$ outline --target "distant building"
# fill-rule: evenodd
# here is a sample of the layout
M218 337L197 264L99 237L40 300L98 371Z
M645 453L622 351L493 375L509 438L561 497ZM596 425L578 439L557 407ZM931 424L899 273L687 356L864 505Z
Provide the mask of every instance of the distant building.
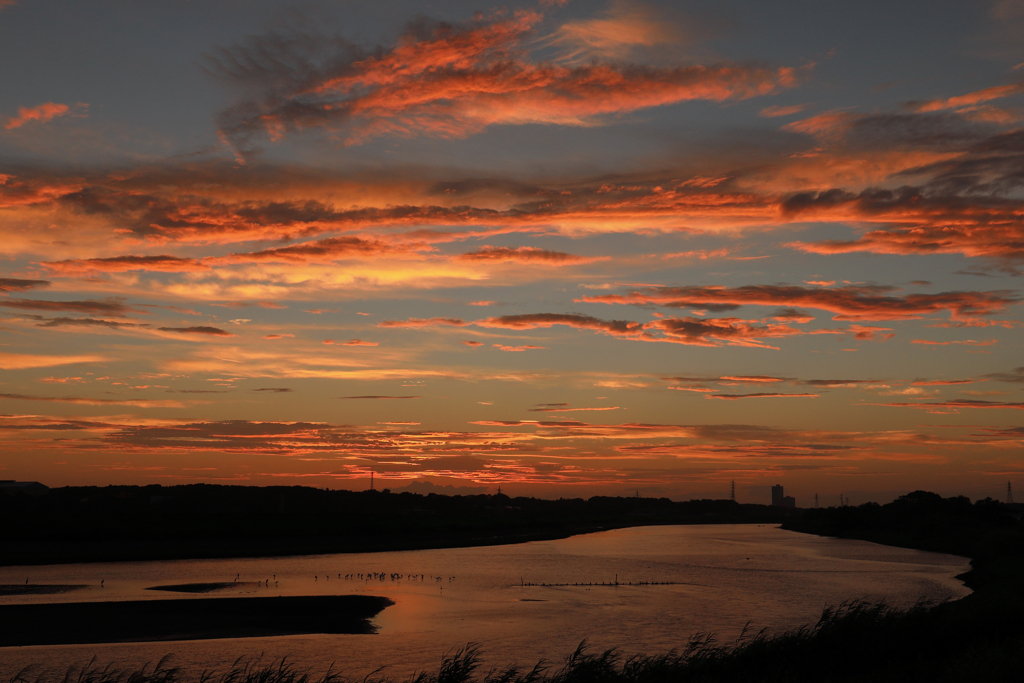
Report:
M38 482L20 482L12 480L0 480L0 492L10 495L21 493L28 495L42 495L48 493L48 487Z
M784 487L781 485L774 485L772 488L772 506L790 508L796 508L796 502L794 497L784 495Z

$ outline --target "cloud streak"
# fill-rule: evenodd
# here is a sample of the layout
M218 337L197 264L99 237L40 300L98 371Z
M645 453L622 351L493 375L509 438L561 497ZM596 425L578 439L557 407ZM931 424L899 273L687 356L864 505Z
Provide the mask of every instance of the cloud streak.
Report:
M530 60L526 45L543 16L535 11L519 11L462 24L418 21L394 45L369 51L342 40L327 44L332 53L318 65L304 59L302 70L282 73L280 66L292 57L279 54L277 60L268 64L268 46L257 39L210 56L209 69L227 80L265 81L263 92L224 111L220 117L221 133L240 150L250 150L259 137L274 140L303 130L318 129L339 133L347 144L357 144L377 136L411 136L466 137L495 125L549 124L575 126L598 126L605 117L691 100L724 101L767 95L797 84L797 70L727 63L669 67L642 66L600 61L571 67ZM278 38L272 48L295 51ZM240 63L248 66L244 73L237 70Z
M918 294L892 295L896 287L884 286L850 285L828 289L773 285L751 285L733 288L723 286L651 287L637 290L625 295L602 295L582 297L576 301L611 304L656 305L674 308L693 308L711 310L733 310L745 305L778 306L796 306L826 310L835 313L834 320L902 320L919 318L924 315L948 310L954 320L969 319L1002 311L1021 300L1010 291L955 291L936 294Z

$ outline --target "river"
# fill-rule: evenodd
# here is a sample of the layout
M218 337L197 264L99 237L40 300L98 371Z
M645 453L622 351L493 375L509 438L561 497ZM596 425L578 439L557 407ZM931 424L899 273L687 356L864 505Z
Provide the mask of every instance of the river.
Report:
M63 673L70 666L90 662L135 666L172 654L172 663L189 672L226 669L241 656L272 661L284 658L320 673L330 665L355 679L384 666L383 673L400 679L417 670L435 670L445 652L474 641L481 644L484 668L514 664L531 666L542 658L557 666L584 638L595 652L615 646L623 653L656 653L682 648L693 633L712 632L725 644L734 641L744 629L780 631L815 622L825 606L853 599L882 600L901 607L923 600L959 599L970 592L954 576L970 569L967 558L789 532L770 525L694 525L638 527L515 545L452 549L271 558L0 567L0 584L83 584L87 587L64 595L0 596L1 604L204 597L148 590L151 586L200 582L240 582L208 596L241 596L366 594L386 596L396 603L376 616L377 635L321 635L166 642L0 648L0 678L7 679L31 664L29 679Z

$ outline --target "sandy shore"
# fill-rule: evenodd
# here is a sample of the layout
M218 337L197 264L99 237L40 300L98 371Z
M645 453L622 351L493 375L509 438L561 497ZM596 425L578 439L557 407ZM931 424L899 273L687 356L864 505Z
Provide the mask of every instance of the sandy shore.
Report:
M383 597L355 595L351 596L322 596L235 598L215 598L0 606L0 647L13 646L181 640L274 636L316 633L372 633L376 630L369 620L393 602Z

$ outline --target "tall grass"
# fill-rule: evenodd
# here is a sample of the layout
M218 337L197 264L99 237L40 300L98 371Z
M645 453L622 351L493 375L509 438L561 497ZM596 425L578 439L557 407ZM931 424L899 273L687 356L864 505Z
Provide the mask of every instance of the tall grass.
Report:
M409 683L755 683L927 681L931 683L974 681L1017 680L1024 669L1024 629L1018 605L1011 608L1017 628L1002 619L991 619L986 605L964 608L963 601L935 606L923 603L904 610L856 600L825 610L817 623L784 633L743 633L737 641L721 645L712 634L697 633L678 650L656 655L640 654L626 657L614 649L593 653L584 642L559 665L542 661L529 668L511 667L481 671L481 647L473 642L445 655L437 672L421 672L403 680ZM186 677L165 658L154 666L130 671L97 666L95 660L85 667L69 669L60 683L397 683L378 670L358 679L331 670L317 675L285 659L271 663L240 659L229 670ZM10 679L10 683L57 683L56 679L32 678L26 669Z

